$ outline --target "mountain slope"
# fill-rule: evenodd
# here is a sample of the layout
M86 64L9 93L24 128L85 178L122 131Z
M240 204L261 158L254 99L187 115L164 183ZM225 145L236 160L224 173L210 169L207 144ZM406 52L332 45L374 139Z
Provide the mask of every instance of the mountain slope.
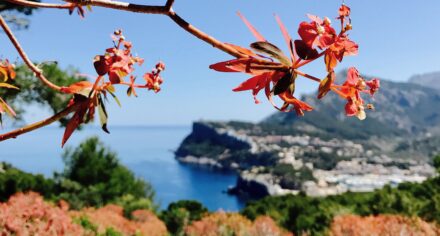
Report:
M268 125L269 124L288 126L293 127L297 130L311 134L317 134L323 136L338 137L356 140L375 139L378 137L383 138L396 138L404 136L417 137L427 132L438 133L437 129L440 123L440 94L437 90L419 85L410 83L393 82L389 81L381 80L381 88L374 98L367 98L366 101L374 103L375 111L369 111L367 119L362 121L344 115L344 109L345 101L334 94L328 94L322 101L318 101L315 94L303 96L303 99L314 106L315 110L306 114L304 117L298 117L292 113L275 113L260 123ZM342 75L337 77L346 77Z

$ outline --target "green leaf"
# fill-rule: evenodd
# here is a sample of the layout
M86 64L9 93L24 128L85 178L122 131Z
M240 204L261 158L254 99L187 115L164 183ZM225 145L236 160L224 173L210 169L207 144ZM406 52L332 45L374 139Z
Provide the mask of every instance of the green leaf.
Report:
M11 89L15 89L19 90L19 88L10 84L6 83L0 83L0 87L10 88Z
M291 60L277 47L274 45L268 42L254 42L249 46L253 49L258 52L263 53L270 56L276 59L283 64L290 67L292 64Z
M114 99L120 108L121 107L122 107L120 102L116 95L110 91L108 91Z
M101 126L104 132L109 133L110 133L107 128L107 125L108 115L106 111L106 109L101 96L98 96L98 111L100 119Z

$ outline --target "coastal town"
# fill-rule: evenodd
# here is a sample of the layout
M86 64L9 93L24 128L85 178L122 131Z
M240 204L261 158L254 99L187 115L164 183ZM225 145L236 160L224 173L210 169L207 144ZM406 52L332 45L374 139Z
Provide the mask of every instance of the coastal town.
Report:
M334 138L326 140L306 135L269 135L259 136L252 132L243 129L235 130L230 127L215 127L209 124L199 123L193 131L197 132L201 130L199 126L203 127L205 135L216 135L220 143L241 142L249 154L248 158L256 158L269 152L274 160L270 165L249 165L250 161L243 158L238 158L234 149L226 145L223 152L216 156L198 156L187 155L176 158L181 162L207 166L222 169L236 169L239 174L237 185L231 188L229 192L240 193L252 192L252 195L273 195L296 194L302 191L311 196L321 196L334 195L349 191L354 192L369 192L387 185L394 186L404 182L415 182L419 183L435 175L435 169L424 160L413 160L394 158L381 154L374 150L366 149L363 145L347 140ZM301 180L300 185L284 180L294 173ZM309 177L303 178L298 174L305 171L312 173ZM276 170L279 166L290 171L285 171L280 175Z

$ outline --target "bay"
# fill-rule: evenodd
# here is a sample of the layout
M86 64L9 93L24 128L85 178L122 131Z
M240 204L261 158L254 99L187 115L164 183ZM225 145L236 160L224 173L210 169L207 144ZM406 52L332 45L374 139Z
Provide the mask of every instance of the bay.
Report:
M236 197L224 193L228 186L234 185L237 177L234 173L216 172L203 168L181 164L175 160L173 152L184 138L192 131L190 126L137 127L121 126L119 127L110 127L111 134L107 134L95 127L87 127L81 131L75 132L64 149L74 147L88 137L98 136L105 145L118 154L120 161L135 173L138 177L143 178L152 184L156 192L156 200L164 210L169 203L180 200L196 200L200 202L212 211L221 209L227 211L238 211L245 204ZM63 167L62 157L61 138L64 130L56 127L46 127L30 133L0 143L0 161L8 162L18 168L31 173L39 173L51 178L54 171L62 171Z

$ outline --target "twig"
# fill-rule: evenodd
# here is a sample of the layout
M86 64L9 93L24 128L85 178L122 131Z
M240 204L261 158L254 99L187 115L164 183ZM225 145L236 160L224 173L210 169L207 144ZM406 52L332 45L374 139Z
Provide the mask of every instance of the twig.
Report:
M79 104L75 104L73 105L68 107L56 114L49 118L23 127L9 132L4 134L0 135L0 142L8 139L15 138L20 135L26 133L30 132L34 130L48 125L66 116L72 112L76 110Z
M22 48L20 44L13 34L11 30L5 21L4 19L0 14L0 24L3 29L12 43L13 44L25 63L35 74L42 82L52 89L59 91L62 89L58 86L52 83L45 77L40 69L35 65L33 63L28 57Z
M28 7L45 8L51 8L64 9L68 9L72 7L72 4L69 3L65 4L61 4L43 3L30 1L24 0L6 0L6 1L11 3Z
M187 22L173 11L170 11L167 15L178 25L182 28L203 41L204 41L209 44L210 44L214 47L219 49L235 57L240 58L244 56L243 54L242 54L232 47L228 45L223 43L211 36L203 32Z
M165 7L166 7L167 11L171 11L172 7L174 3L174 0L167 0Z

